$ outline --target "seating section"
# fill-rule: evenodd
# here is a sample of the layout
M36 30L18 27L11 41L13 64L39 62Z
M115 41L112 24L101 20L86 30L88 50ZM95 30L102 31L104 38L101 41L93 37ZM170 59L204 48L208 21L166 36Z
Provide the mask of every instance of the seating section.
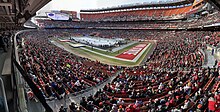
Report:
M36 24L41 28L86 28L90 27L97 28L101 28L103 29L111 27L112 29L116 28L129 29L168 29L179 28L183 29L188 28L197 28L202 26L211 25L215 25L215 24L220 22L220 13L218 12L214 12L214 13L206 15L199 19L194 19L191 21L185 21L161 22L156 22L158 23L152 22L130 22L129 24L124 22L119 23L117 22L112 22L108 21L104 22L92 22L82 21L78 22L66 21L55 21L38 19L36 20L37 22ZM159 12L165 17L164 15L170 15L170 13L172 9L164 9L164 10ZM146 15L145 11L144 10L140 10L138 14L137 12L139 11L134 11L136 15L137 14ZM139 18L143 19L146 17L140 16L138 16ZM130 20L135 20L133 19L137 16L130 18ZM177 16L173 16L175 17L171 17L173 19ZM128 17L124 17L122 18L126 18ZM151 13L154 14L156 13ZM169 19L169 16L167 16L168 17ZM113 20L116 21L118 20Z
M92 111L96 110L103 111L124 111L128 112L163 111L184 111L188 112L193 111L205 111L213 105L210 103L211 99L215 99L215 103L219 104L220 99L219 98L219 80L218 78L219 74L218 69L202 68L201 66L204 60L204 57L201 52L197 51L193 48L205 48L205 46L208 43L206 39L200 37L205 37L205 35L215 35L215 33L207 32L190 32L182 31L173 33L164 31L160 31L161 36L155 32L150 32L162 38L153 38L158 41L157 46L154 52L145 65L136 67L129 67L122 69L120 73L112 82L107 84L104 88L96 93L96 95L85 98L82 99L80 105L87 111ZM187 38L192 41L185 42L181 43L176 43ZM176 59L179 60L178 63L174 63ZM124 36L123 33L117 33L119 34ZM100 32L100 36L104 34ZM177 58L179 54L181 58ZM152 40L152 37L147 38ZM213 107L217 110L219 108ZM191 54L190 52L194 53L196 54ZM130 32L133 34L135 32ZM174 50L177 49L177 52ZM186 44L189 42L190 44ZM203 42L207 42L206 44ZM113 33L117 34L116 32Z
M101 83L107 79L118 70L113 66L101 64L100 62L96 61L92 61L88 59L76 56L56 46L49 41L47 37L51 34L49 33L36 33L32 32L30 33L24 33L21 37L25 36L24 41L25 45L23 47L19 52L19 56L20 62L24 69L30 77L30 78L38 87L42 92L45 98L46 99L50 98L54 98L61 99L64 93L69 94L77 94L91 87ZM57 33L56 36L62 36Z
M187 6L185 7L180 8L166 9L149 9L141 10L127 11L113 12L95 13L96 12L92 13L81 12L80 14L81 20L86 21L126 21L143 20L149 20L153 18L160 19L164 18L162 17L166 17L180 15L186 14L184 13L188 11L193 7L191 6Z
M170 31L148 30L137 30L140 29L153 29L182 28L195 27L213 24L219 22L220 12L209 14L199 19L195 19L190 22L176 22L168 23L164 22L152 23L142 23L136 22L132 23L96 22L85 22L88 21L112 21L139 20L145 20L154 17L168 17L183 14L191 9L190 7L167 9L162 10L158 9L105 13L101 14L84 15L86 21L80 22L62 22L60 21L55 24L51 21L38 20L39 23L43 23L45 26L67 28L65 27L84 28L93 27L101 29L53 30L48 30L36 32L25 33L19 36L21 41L23 37L25 45L19 52L19 57L21 64L32 80L44 94L45 99L55 98L62 99L64 93L69 94L77 94L97 85L102 83L117 72L119 73L113 81L105 85L103 89L98 91L97 93L81 100L78 110L82 110L88 112L98 111L111 112L120 111L133 112L170 111L174 112L179 111L189 112L194 111L204 112L210 110L215 111L219 111L220 107L214 106L220 104L220 89L219 68L202 68L206 58L202 51L207 48L207 44L216 47L220 41L220 31ZM157 44L152 54L146 57L146 62L143 62L141 66L131 67L120 67L103 64L97 61L92 61L85 58L76 56L54 45L51 40L56 39L56 37L65 37L65 33L71 36L80 35L88 35L93 34L105 38L111 38L115 37L133 40L155 40ZM105 28L118 28L137 29L135 30L105 30ZM74 108L69 110L75 111L78 109Z
M77 30L47 30L36 32L30 32L20 35L18 39L23 40L24 44L23 48L19 50L19 56L20 62L24 69L28 74L31 80L36 84L43 94L45 99L62 99L65 93L68 94L78 94L103 82L118 71L119 73L117 77L111 82L106 85L103 89L98 91L96 95L83 98L80 104L81 105L80 109L89 112L97 110L101 111L114 111L118 110L123 111L161 111L190 111L198 109L202 111L205 111L210 103L206 100L214 98L218 101L219 79L218 80L219 73L217 69L203 68L201 67L204 62L205 57L199 49L205 49L207 44L216 38L209 38L209 42L203 37L219 35L216 31L215 33L206 31L178 31L174 32L170 31L149 31L137 30L133 31L119 30L97 30L79 29ZM52 40L58 37L64 37L67 32L69 35L90 34L94 34L95 33L104 38L110 38L114 37L125 38L132 40L139 39L157 40L157 44L153 53L142 66L130 67L119 67L103 64L97 61L92 61L85 58L76 56L54 45ZM198 105L203 105L198 108Z

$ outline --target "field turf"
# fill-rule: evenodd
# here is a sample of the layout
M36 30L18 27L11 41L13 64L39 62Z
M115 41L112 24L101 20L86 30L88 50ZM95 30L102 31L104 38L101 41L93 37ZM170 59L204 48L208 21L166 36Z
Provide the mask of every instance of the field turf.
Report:
M68 42L60 42L59 40L55 39L52 40L56 42L56 43L62 45L65 49L74 54L83 57L88 58L95 61L97 60L103 63L111 65L126 66L136 66L140 65L146 56L149 56L150 52L152 52L152 50L156 45L155 43L151 42L144 42L150 44L149 46L136 62L125 61L112 58L107 57L102 55L99 55L102 54L108 55L113 57L124 52L141 43L144 43L142 42L136 43L129 46L125 48L115 52L108 52L92 48L88 46L84 47L84 49L80 48L74 48L70 46L69 46ZM95 52L98 52L96 53L93 53ZM96 54L98 53L101 53L99 54ZM95 51L93 52L90 51ZM88 50L85 50L86 49Z

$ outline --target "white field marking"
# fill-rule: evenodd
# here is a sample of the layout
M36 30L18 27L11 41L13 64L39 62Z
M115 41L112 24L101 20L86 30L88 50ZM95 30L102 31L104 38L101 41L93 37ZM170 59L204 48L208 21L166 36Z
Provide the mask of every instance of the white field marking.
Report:
M137 62L137 61L143 54L152 43L149 43L136 57L132 60L125 59L119 58L112 56L107 55L99 53L99 52L92 51L88 49L84 48L80 48L82 49L96 54L107 57L113 59L114 59L130 62ZM64 49L69 52L74 54L71 50L66 48L61 44L58 43L54 41L52 42L50 42L57 46L63 49Z
M140 44L136 46L135 46L132 48L122 53L125 54L132 55L136 56L141 50L144 50L142 49L146 47L146 44ZM119 55L120 55L120 54L119 53Z
M137 62L137 61L150 46L151 44L150 42L133 60L124 59L113 56L106 55L98 52L92 51L86 48L80 48L82 49L93 53L96 54L106 57L113 59L121 60L122 61L133 62Z

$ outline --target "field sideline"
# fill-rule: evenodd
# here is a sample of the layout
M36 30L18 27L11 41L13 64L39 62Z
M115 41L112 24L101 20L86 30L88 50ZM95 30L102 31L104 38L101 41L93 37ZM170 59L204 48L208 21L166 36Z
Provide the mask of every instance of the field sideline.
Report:
M148 45L140 55L135 61L133 60L131 61L123 59L118 59L117 57L113 57L124 52L139 44L143 43L143 42L139 42L126 47L118 52L118 51L111 53L112 52L107 52L96 49L86 46L87 47L78 48L74 48L70 46L69 46L68 42L60 42L59 40L55 39L52 40L56 46L61 47L69 52L70 52L76 55L83 57L88 58L95 61L97 60L103 63L112 65L127 66L136 66L140 65L146 56L148 56L149 53L152 52L152 48L153 50L156 44L157 43L151 42L144 42L144 43L148 44Z

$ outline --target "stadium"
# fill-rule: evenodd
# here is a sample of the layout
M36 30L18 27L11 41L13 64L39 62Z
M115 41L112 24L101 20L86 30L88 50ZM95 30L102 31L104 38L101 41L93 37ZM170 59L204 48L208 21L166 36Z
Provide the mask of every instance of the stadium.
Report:
M92 9L80 9L79 11L61 10L48 10L42 13L39 10L51 1L49 0L2 0L0 3L0 75L0 112L220 112L220 2L217 0L165 0L150 2L126 4Z

